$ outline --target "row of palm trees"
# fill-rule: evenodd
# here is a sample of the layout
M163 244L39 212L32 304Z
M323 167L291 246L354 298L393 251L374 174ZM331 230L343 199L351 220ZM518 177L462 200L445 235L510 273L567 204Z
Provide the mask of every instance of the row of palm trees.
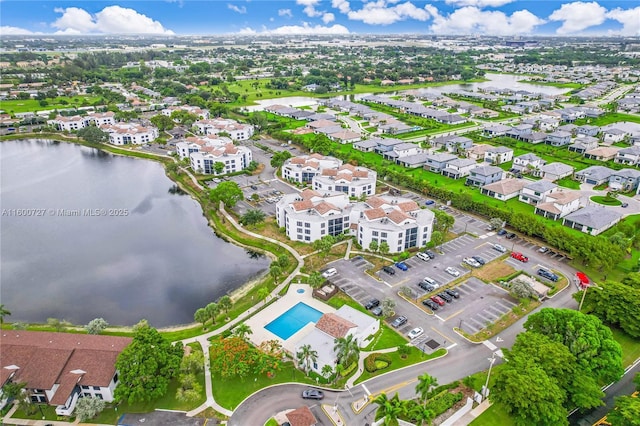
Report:
M334 349L337 359L335 370L329 365L323 366L321 373L323 377L328 378L335 372L335 379L339 378L339 374L346 368L357 362L360 354L360 348L358 342L352 334L342 338L336 338L334 342ZM317 350L316 352L310 344L302 345L296 355L298 362L303 368L306 374L309 374L310 369L316 362L318 358Z
M418 396L418 400L419 404L408 404L409 401L400 400L397 392L392 398L388 398L385 392L379 395L372 401L379 406L374 417L376 421L382 420L383 426L398 426L398 419L402 416L406 416L412 419L420 422L420 425L430 425L435 416L434 411L427 406L426 403L430 389L438 385L437 380L426 373L418 377L418 382L415 389Z

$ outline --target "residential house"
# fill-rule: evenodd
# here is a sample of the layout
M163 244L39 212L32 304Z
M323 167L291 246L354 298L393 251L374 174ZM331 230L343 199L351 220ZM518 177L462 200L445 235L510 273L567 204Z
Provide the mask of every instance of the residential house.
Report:
M115 113L111 111L107 111L105 112L89 112L87 115L91 123L95 124L97 126L107 125L111 125L115 124Z
M98 335L45 332L3 329L0 341L1 366L0 371L0 386L10 383L24 383L26 392L30 401L55 406L57 416L70 416L74 412L78 399L82 397L94 397L112 403L114 391L118 383L118 373L115 367L117 357L131 342L132 338Z
M483 160L485 156L486 151L492 148L492 145L484 144L475 144L470 148L466 152L468 158L474 160L474 161Z
M208 146L202 147L199 152L193 152L189 154L191 168L198 173L220 175L233 173L241 171L247 168L252 160L252 152L247 146L237 146L232 143L229 143L223 146L214 147ZM218 168L217 164L221 164L225 166Z
M640 170L632 169L621 169L623 170L614 171L609 178L609 188L613 190L617 190L625 192L635 191L640 183Z
M299 183L311 183L314 177L321 174L322 170L327 169L337 169L342 165L342 161L333 157L326 157L316 153L309 155L304 155L290 158L285 161L282 167L282 177L287 180L293 181Z
M208 137L188 137L184 141L176 143L176 152L181 160L189 158L190 154L196 152L200 152L205 147L222 147L232 142L230 138L224 137L217 138L217 137L212 138Z
M313 129L314 131L321 128L326 127L332 127L337 125L337 126L341 127L340 125L335 122L337 121L326 119L322 119L317 121L312 121L305 124L305 128L306 127Z
M424 169L428 170L435 173L441 173L446 166L448 162L458 159L459 158L455 155L447 153L437 153L435 154L430 154L426 155L426 161L424 167Z
M579 181L588 184L596 186L603 184L608 182L609 178L615 171L611 169L603 166L592 166L575 173L575 178Z
M161 114L167 116L171 116L173 112L180 111L184 111L195 116L198 120L205 120L210 118L209 111L196 106L186 105L181 105L179 106L171 106L162 110L161 109Z
M615 143L622 142L625 138L625 137L629 135L626 131L616 128L610 128L603 131L602 134L602 143L606 145L610 145Z
M571 142L571 133L564 131L555 131L547 135L545 142L549 145L557 147L567 145Z
M576 134L576 130L578 126L574 125L576 124L569 123L558 127L557 130L561 131L565 131L569 133L573 136L577 135Z
M254 133L254 128L252 125L239 123L235 120L219 118L209 119L196 121L194 124L200 134L205 135L215 135L225 133L233 140L236 141L248 140Z
M574 167L558 162L554 162L542 166L537 170L534 173L535 176L540 177L553 182L560 179L571 176L574 171Z
M613 160L616 156L618 152L621 148L610 146L601 146L584 152L583 156L588 159L591 159L601 161L606 161Z
M416 155L412 155L401 157L396 159L396 163L404 167L409 168L414 168L423 167L427 161L428 153L424 152Z
M458 158L453 160L446 162L444 169L442 169L442 175L455 179L459 179L460 178L468 175L472 169L476 167L477 163L473 160L469 159L462 159Z
M524 179L508 178L482 186L481 191L482 194L504 201L514 198L519 196L524 186L528 184L529 181Z
M502 146L495 147L491 147L485 152L484 161L494 165L506 163L513 159L513 149Z
M529 153L518 156L513 159L512 171L522 172L526 172L538 169L547 162L533 153Z
M502 169L496 166L478 166L478 167L471 169L465 183L467 185L481 187L488 184L499 181L503 178L504 172Z
M75 131L86 127L90 125L90 121L89 117L85 116L58 116L52 120L48 120L48 124L53 126L62 131Z
M542 131L547 132L556 130L559 126L560 122L556 119L552 118L547 118L545 119L541 119L538 123L538 128Z
M517 139L521 139L522 136L532 134L534 125L526 123L524 123L515 126L508 131L506 135L513 138Z
M610 228L620 221L623 215L611 209L604 207L591 205L578 210L563 217L563 225L591 235L598 235Z
M429 141L431 145L437 150L445 150L449 152L459 152L467 150L473 146L473 141L469 138L461 136L451 135L446 136L441 136L434 138Z
M495 124L497 125L492 125L484 128L483 131L483 135L486 137L492 138L500 136L506 136L507 132L511 131L511 127L509 126L504 125L500 124Z
M541 132L533 132L529 134L524 134L520 136L520 139L525 142L532 144L539 144L545 142L547 135L547 133Z
M523 187L519 199L521 201L529 204L536 205L540 202L545 199L546 196L558 190L558 186L554 183L545 179L540 180L532 182Z
M546 195L543 201L536 204L535 213L541 216L555 220L562 218L580 208L580 193L577 191L568 191L560 190Z
M640 165L640 146L635 145L628 148L624 148L618 151L614 160L617 163L623 164L631 166L635 166Z
M577 137L574 141L575 142L567 147L570 152L574 152L582 154L587 151L597 148L599 145L599 141L596 137L590 136Z
M344 164L337 168L326 168L322 169L321 173L314 176L312 180L312 185L313 189L321 193L324 191L337 191L346 193L351 197L357 197L374 195L376 186L376 172L366 168L349 164Z
M582 126L578 126L576 130L576 133L579 137L580 135L587 136L596 137L600 131L600 129L598 126L588 125L580 125Z
M425 151L416 144L403 142L405 143L393 145L392 150L383 153L383 158L388 160L395 161L401 158L420 154Z
M103 125L99 128L107 133L108 133L109 143L115 145L142 144L150 143L158 137L159 133L157 128L153 127L145 127L138 124L121 122L110 125Z
M328 134L329 139L344 144L356 142L361 140L361 136L359 133L347 130L343 130L335 133Z
M387 152L392 151L396 145L405 144L406 142L399 139L392 138L386 139L377 139L377 147L375 148L375 152L382 155Z
M353 143L353 148L360 151L365 152L372 152L378 145L377 141L373 139L368 139L370 140L364 140Z

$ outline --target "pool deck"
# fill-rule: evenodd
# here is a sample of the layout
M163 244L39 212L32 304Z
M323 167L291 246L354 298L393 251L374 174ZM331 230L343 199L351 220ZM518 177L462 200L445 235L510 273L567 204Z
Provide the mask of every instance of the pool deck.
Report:
M315 323L309 323L291 336L288 340L284 340L264 328L265 326L300 302L303 302L309 306L314 308L323 313L334 313L336 310L330 306L312 297L312 288L306 284L291 284L286 294L258 313L250 318L245 322L251 329L253 333L249 337L252 343L257 346L265 341L272 340L277 340L287 352L293 354L297 342L306 335L309 331L315 327ZM298 293L299 288L305 291L302 293Z

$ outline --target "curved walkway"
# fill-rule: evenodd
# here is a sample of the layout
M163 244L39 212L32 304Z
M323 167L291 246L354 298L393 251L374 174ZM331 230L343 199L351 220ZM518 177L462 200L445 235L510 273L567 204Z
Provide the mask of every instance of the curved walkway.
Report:
M205 365L205 388L207 398L205 402L191 411L187 412L187 416L193 416L209 407L227 416L231 416L233 412L219 405L215 400L213 396L213 386L210 371L209 338L230 329L252 315L264 306L268 298L257 303L242 314L215 330L195 337L182 340L183 345L196 342L200 344L203 350ZM299 274L301 269L304 265L304 258L292 248L286 244L274 239L257 234L247 230L240 224L226 211L221 202L219 210L227 221L233 225L236 229L250 236L271 242L278 245L291 253L296 259L298 264L291 274L271 292L271 296L275 296Z

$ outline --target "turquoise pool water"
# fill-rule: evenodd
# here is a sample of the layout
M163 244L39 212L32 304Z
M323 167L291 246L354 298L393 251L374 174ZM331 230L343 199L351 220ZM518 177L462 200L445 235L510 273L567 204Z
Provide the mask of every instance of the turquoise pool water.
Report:
M270 323L265 326L265 329L271 332L280 338L286 340L310 322L316 323L323 314L323 313L302 302L299 302Z

